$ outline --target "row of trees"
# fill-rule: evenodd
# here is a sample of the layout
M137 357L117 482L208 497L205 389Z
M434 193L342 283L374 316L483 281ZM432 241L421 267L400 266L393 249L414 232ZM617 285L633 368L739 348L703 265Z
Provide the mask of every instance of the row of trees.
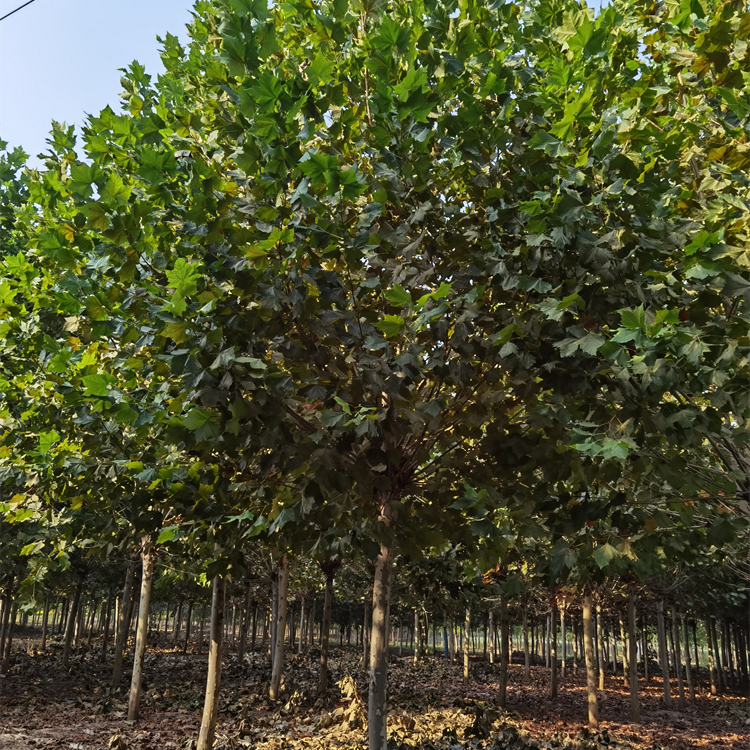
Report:
M424 573L425 611L440 612L447 588L497 565L500 610L524 589L524 575L581 595L591 723L597 723L593 643L594 590L610 580L628 585L629 669L636 686L636 583L660 576L722 581L715 595L728 610L743 606L750 493L749 419L750 302L745 83L750 17L741 2L615 2L596 16L573 0L538 0L527 6L478 2L297 2L272 8L255 0L198 0L186 49L172 35L163 40L166 73L154 82L136 62L123 74L124 110L89 118L79 152L71 128L55 124L43 170L24 170L20 151L4 155L0 169L0 451L3 623L12 621L14 608L64 579L72 589L63 657L68 659L89 566L96 559L127 561L115 637L116 677L132 616L137 622L129 714L136 719L156 560L166 552L174 566L212 582L209 672L199 749L211 748L217 715L226 590L247 574L247 556L262 549L272 557L272 699L279 695L288 618L290 558L320 567L324 578L323 633L329 632L335 575L344 561L356 559L368 570L369 742L372 750L386 748L388 630L394 558L430 559L441 574ZM711 599L701 595L679 611L702 619ZM733 647L740 665L748 643L742 624Z

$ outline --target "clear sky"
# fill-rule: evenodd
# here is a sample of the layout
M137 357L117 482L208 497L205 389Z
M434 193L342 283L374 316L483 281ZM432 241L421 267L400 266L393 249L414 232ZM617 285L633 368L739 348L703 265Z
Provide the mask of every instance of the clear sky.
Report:
M106 104L119 109L120 77L118 70L136 59L153 75L162 71L156 36L171 32L186 41L185 25L190 19L191 0L36 0L32 4L0 23L0 140L8 141L10 146L21 146L33 157L47 149L45 142L52 120L81 125L87 113L97 114ZM26 0L0 0L0 17L22 4Z

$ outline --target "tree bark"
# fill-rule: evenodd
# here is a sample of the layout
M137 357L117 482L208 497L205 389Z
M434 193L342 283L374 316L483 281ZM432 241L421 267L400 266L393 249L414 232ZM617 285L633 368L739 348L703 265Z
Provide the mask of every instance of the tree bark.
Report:
M370 652L368 714L368 750L387 750L387 673L388 631L393 553L391 548L381 544L376 564L373 587L371 648ZM389 517L387 507L382 515Z
M362 634L363 664L365 665L369 665L369 651L371 619L371 611L372 605L366 596L363 605L363 629Z
M78 619L78 614L84 582L81 580L75 588L74 597L72 603L65 634L64 647L62 657L62 663L65 668L69 668L69 660L74 633Z
M709 624L711 628L711 641L713 645L715 666L717 677L717 685L719 692L723 692L726 688L726 679L723 670L723 664L719 648L719 642L716 631L715 623L713 619L709 619Z
M683 634L683 641L685 664L685 669L687 684L689 699L692 705L695 703L695 694L692 676L690 651L687 619L683 613L681 616L681 622Z
M672 608L672 636L675 649L675 670L677 679L678 687L679 706L681 710L685 710L686 706L686 701L682 670L682 664L680 646L680 637L677 612L674 606Z
M140 704L142 686L143 666L147 645L151 591L154 572L154 552L150 537L144 537L142 544L142 569L141 586L134 658L128 709L128 721L134 721L139 718Z
M593 596L589 593L583 597L583 630L587 683L589 727L598 729L599 725L597 691L594 658L592 613Z
M597 600L596 607L596 644L597 654L598 676L598 689L603 692L605 685L605 665L603 649L602 612L601 604Z
M631 720L635 723L640 723L640 712L638 692L637 649L636 638L637 636L635 594L633 590L630 590L628 596L629 664L630 668L629 672L631 712Z
M118 689L122 676L122 666L129 629L130 619L130 611L133 605L132 598L132 592L135 574L135 563L132 561L128 561L120 608L120 620L117 626L115 644L115 649L112 682L111 686L113 690Z
M48 625L49 603L49 595L48 591L45 595L44 606L44 610L42 620L42 631L41 650L43 654L46 649L46 644L48 633Z
M298 654L301 654L303 649L306 631L306 599L303 595L301 602L300 622L298 646Z
M470 660L469 647L471 623L471 615L470 610L467 606L465 613L464 629L463 668L463 676L464 682L468 682L469 678L469 668Z
M560 610L560 625L561 647L561 679L565 679L567 664L567 649L566 626L566 611L564 605Z
M242 611L242 616L240 630L240 635L238 651L238 662L242 665L246 649L247 639L249 624L252 589L249 578L246 585L245 596Z
M713 695L717 695L719 689L716 669L714 661L714 655L710 622L708 618L707 618L704 623L706 633L709 668L710 692Z
M328 667L327 669L330 637L331 613L332 607L334 568L330 561L324 569L326 576L324 603L323 620L321 631L321 644L320 669L317 693L321 696L325 695L327 689Z
M629 685L629 649L628 640L626 636L624 623L622 613L618 611L618 617L620 632L620 638L622 646L623 660L623 680L626 687Z
M218 715L220 685L221 681L222 653L226 588L226 579L222 576L216 576L213 581L209 654L208 661L208 671L202 721L196 750L210 750L213 746Z
M108 589L105 615L103 623L102 646L100 656L101 661L105 661L107 651L109 638L111 613L112 599L112 590Z
M188 601L188 610L185 627L185 635L183 643L183 653L186 653L187 651L190 639L192 622L193 612L193 601L192 599Z
M550 674L550 696L553 700L557 698L558 685L557 662L557 626L556 619L557 607L553 603L550 614L550 665L551 669Z
M669 663L668 659L664 615L664 605L663 601L657 601L657 630L659 649L659 659L662 672L663 686L664 704L667 709L671 708L671 691L669 671Z
M524 656L524 669L526 678L530 678L530 656L529 639L528 616L528 608L526 604L524 604L523 611L523 634Z
M278 599L277 606L277 623L275 635L276 639L274 647L274 654L269 695L271 700L278 699L282 677L288 604L288 588L289 566L288 556L285 552L279 563L278 569L277 588Z
M498 700L500 707L505 708L507 701L508 666L510 657L508 637L509 633L509 625L507 607L507 599L504 594L501 599L500 608L500 628L501 634L500 641L500 655L501 659L499 679Z

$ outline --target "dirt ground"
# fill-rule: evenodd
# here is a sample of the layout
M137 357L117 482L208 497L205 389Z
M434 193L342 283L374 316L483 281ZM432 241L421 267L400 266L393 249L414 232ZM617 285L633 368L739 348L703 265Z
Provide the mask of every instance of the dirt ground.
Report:
M549 698L548 670L535 665L528 680L519 664L511 665L507 712L496 708L497 670L479 655L472 661L471 680L464 684L461 666L431 656L414 666L411 657L392 656L389 671L389 748L449 750L525 750L533 748L686 750L690 748L721 748L743 750L750 748L750 705L746 696L730 695L711 697L702 684L696 703L685 711L664 711L660 682L640 683L642 723L629 724L629 699L621 677L607 676L606 689L599 694L601 725L599 734L587 731L584 671L568 669L556 699ZM46 653L38 653L36 638L17 637L11 672L0 680L0 750L161 750L192 747L199 727L206 670L206 655L193 650L186 654L157 638L146 658L144 702L139 722L126 721L127 689L110 694L111 657L102 663L98 646L78 648L67 671L60 665L60 643L51 642ZM281 701L273 703L266 698L270 667L268 655L251 652L240 665L235 654L226 655L222 681L222 699L216 747L230 749L246 747L264 750L365 747L366 678L359 650L332 648L330 688L326 700L316 699L318 651L288 657ZM130 685L127 671L122 685Z

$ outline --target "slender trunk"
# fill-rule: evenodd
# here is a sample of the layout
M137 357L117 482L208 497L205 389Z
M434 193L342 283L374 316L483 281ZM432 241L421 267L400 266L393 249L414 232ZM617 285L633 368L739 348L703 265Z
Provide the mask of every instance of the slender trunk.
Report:
M102 646L100 656L101 661L105 660L107 651L110 629L111 610L112 602L112 590L108 589L104 621L103 624Z
M635 593L631 590L628 595L628 620L630 680L630 684L631 720L635 723L640 723L640 712L638 692L638 684L636 632L636 616Z
M713 695L717 695L718 691L717 676L714 660L714 655L711 630L708 617L705 621L705 627L708 651L708 659L710 686L710 693Z
M69 668L69 659L75 631L78 619L78 613L81 601L81 597L83 586L83 581L80 581L76 587L68 618L68 621L65 634L64 646L62 658L62 663L65 668Z
M596 679L594 660L593 635L592 610L592 603L593 598L591 594L586 594L583 599L583 627L584 649L586 667L588 702L588 712L589 726L597 730L599 725Z
M180 601L175 612L172 639L175 644L177 643L181 629L182 623L182 619L183 601Z
M199 624L199 633L198 644L197 644L199 654L202 650L204 641L205 619L205 605L201 605Z
M216 576L213 581L212 605L211 610L210 642L208 662L208 671L202 720L197 746L197 750L210 750L213 746L218 713L222 662L222 653L226 588L226 579L221 576Z
M618 612L618 617L620 632L620 638L622 646L623 660L623 680L626 687L629 685L629 650L628 641L625 632L625 628L622 613Z
M3 615L3 619L4 625L0 651L0 674L7 674L9 670L12 649L13 631L17 615L18 605L17 598L13 599L9 591L5 599Z
M678 621L678 615L675 607L672 607L672 636L675 649L675 669L678 685L679 706L681 710L685 710L686 706L686 701L682 670L682 663L680 645L680 637Z
M496 643L495 632L494 613L493 609L490 609L488 615L488 626L490 642L489 643L489 663L494 665L495 659L495 655Z
M611 621L610 626L610 640L611 660L613 676L617 676L617 665L618 661L617 654L617 640L615 635L614 622L615 621Z
M369 672L368 725L368 742L369 750L387 750L387 673L388 631L393 553L391 549L382 544L376 564L373 587L371 644ZM387 518L389 514L386 508L384 514Z
M688 628L687 619L683 613L681 616L681 622L683 634L683 641L685 664L685 670L689 699L692 705L695 703L695 694L692 675L690 649L689 645Z
M193 614L193 601L189 599L188 604L188 610L187 617L185 625L185 635L183 643L183 653L187 652L191 634L191 630Z
M649 669L648 646L648 630L647 619L645 615L642 618L642 659L644 666L644 679L647 684L649 680Z
M578 671L578 664L580 659L579 632L578 623L576 619L571 616L572 623L573 643L574 650L573 659L574 674L577 675Z
M366 596L363 605L363 624L362 637L363 659L363 665L369 665L369 651L371 619L371 603Z
M464 630L463 666L463 678L466 683L469 679L469 644L471 625L471 615L470 610L467 606L465 613Z
M132 592L135 574L135 562L128 561L120 608L120 618L116 632L114 661L112 681L111 686L113 690L118 688L122 677L122 666L129 628L130 616L129 610L132 606Z
M320 667L317 695L324 696L327 690L328 668L327 669L329 646L332 604L334 571L329 562L327 570L325 570L326 578L324 602L323 621L321 631L321 644Z
M693 641L694 651L696 671L696 680L699 676L700 661L698 648L697 629L697 620L692 620Z
M255 605L253 615L253 620L251 640L251 649L254 653L256 647L257 629L259 610Z
M142 686L143 664L147 645L150 603L152 584L154 573L154 552L150 537L143 537L142 558L141 596L140 594L134 659L128 709L128 721L136 721L139 717L141 692Z
M714 620L710 619L709 622L711 629L711 639L714 651L714 656L717 678L717 685L720 692L724 692L726 688L726 679L723 670L723 664L719 648L719 641L718 639Z
M564 607L560 611L560 626L561 648L561 677L564 681L565 678L567 662L567 649L566 626L566 611Z
M42 619L42 633L41 648L42 654L46 649L46 644L48 633L48 625L49 603L49 593L46 593L44 603L44 609Z
M605 685L605 666L603 650L602 610L601 605L597 600L596 607L596 645L597 653L598 675L598 689L603 692Z
M524 669L526 678L530 678L530 664L531 660L530 658L529 639L528 616L528 609L526 604L524 604L523 611L523 634L524 656Z
M550 697L554 699L557 697L558 682L557 665L557 627L556 618L557 608L553 603L550 614L550 664L551 668L550 677Z
M248 579L246 586L245 596L242 611L242 616L240 628L240 635L238 651L238 663L243 664L246 647L249 623L252 589L250 581ZM304 612L304 599L303 601L303 614ZM300 642L300 652L301 650L301 640Z
M662 672L663 686L664 704L667 709L671 708L671 696L668 659L664 617L664 605L663 601L657 601L657 631L659 650L659 659Z
M507 599L504 594L501 599L500 608L500 654L501 658L499 679L498 702L501 708L505 708L507 701L508 666L510 658L509 645L509 625L507 607Z
M289 565L288 555L285 553L281 558L278 569L277 588L278 598L277 613L276 642L274 648L274 654L269 695L271 700L278 699L282 677L288 602L288 587Z
M299 631L298 650L298 654L301 654L303 649L305 637L306 629L306 600L304 596L301 601L300 626Z

